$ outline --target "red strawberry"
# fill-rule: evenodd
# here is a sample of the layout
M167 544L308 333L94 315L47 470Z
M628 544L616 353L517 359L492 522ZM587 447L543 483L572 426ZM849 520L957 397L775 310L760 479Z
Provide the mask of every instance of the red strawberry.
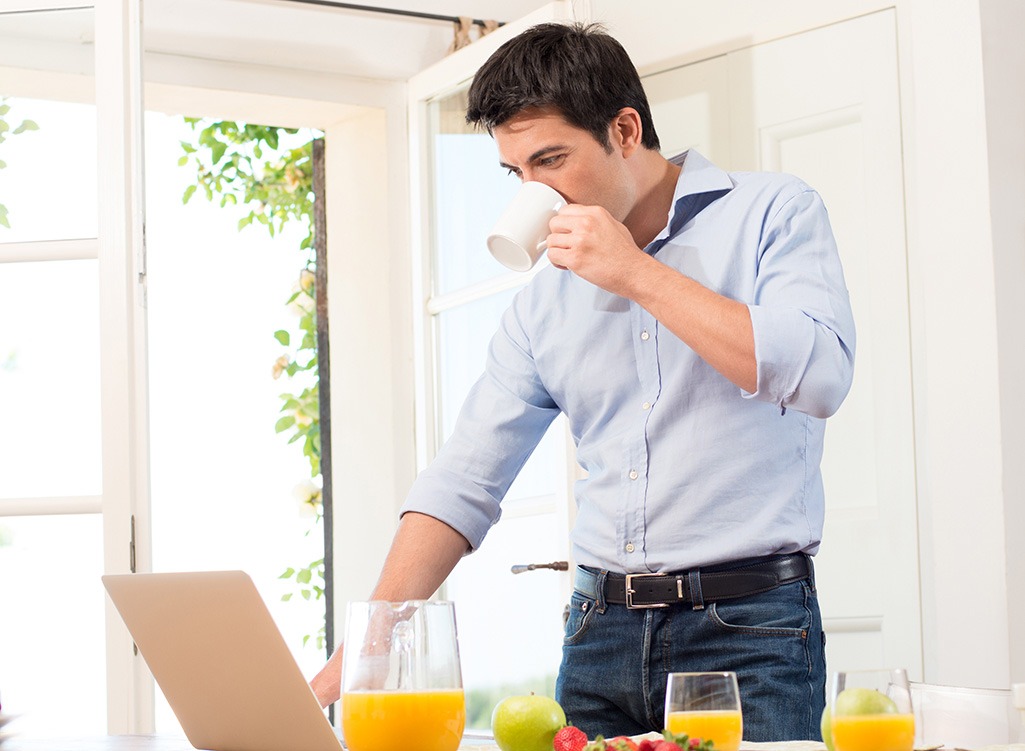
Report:
M654 751L657 743L661 742L661 739L657 740L647 739L643 739L640 743L638 747L638 751Z
M639 751L639 745L630 738L625 736L618 736L611 739L606 742L607 748L616 751Z
M663 734L663 739L655 741L650 751L695 751L714 751L714 744L710 741L689 737L685 734L675 734L666 729ZM643 748L638 751L647 751Z
M588 742L588 738L584 732L578 728L573 726L566 726L558 731L555 735L553 742L553 747L554 751L581 751Z

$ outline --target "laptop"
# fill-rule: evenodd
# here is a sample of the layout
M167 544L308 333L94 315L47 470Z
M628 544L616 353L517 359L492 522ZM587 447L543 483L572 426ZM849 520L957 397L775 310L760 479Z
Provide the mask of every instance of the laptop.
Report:
M250 577L242 571L111 575L101 577L106 589L193 747L210 751L340 751L342 745L296 663Z

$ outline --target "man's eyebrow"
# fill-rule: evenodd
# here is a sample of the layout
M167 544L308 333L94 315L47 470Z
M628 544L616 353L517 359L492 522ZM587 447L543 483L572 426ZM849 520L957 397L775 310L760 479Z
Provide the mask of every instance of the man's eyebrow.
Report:
M566 149L567 147L563 145L550 145L542 148L531 154L526 163L532 163L552 152L560 151ZM499 163L501 168L508 169L516 169L511 165L501 162Z

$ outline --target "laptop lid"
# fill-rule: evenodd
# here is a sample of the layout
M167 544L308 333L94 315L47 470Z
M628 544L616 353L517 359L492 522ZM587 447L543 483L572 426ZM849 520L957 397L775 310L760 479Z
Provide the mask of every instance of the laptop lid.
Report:
M250 577L242 571L112 575L102 576L104 585L193 747L214 751L340 751L340 743L282 637Z

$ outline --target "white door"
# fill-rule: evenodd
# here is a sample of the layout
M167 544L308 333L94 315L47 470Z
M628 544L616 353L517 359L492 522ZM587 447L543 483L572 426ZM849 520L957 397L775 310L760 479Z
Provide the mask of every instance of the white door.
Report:
M920 678L922 666L909 325L895 14L884 11L656 74L646 79L656 125L667 154L693 146L727 169L787 171L802 178L822 194L838 242L857 324L858 345L854 383L846 402L828 424L823 465L827 510L822 547L816 561L830 670L887 665L904 666Z

